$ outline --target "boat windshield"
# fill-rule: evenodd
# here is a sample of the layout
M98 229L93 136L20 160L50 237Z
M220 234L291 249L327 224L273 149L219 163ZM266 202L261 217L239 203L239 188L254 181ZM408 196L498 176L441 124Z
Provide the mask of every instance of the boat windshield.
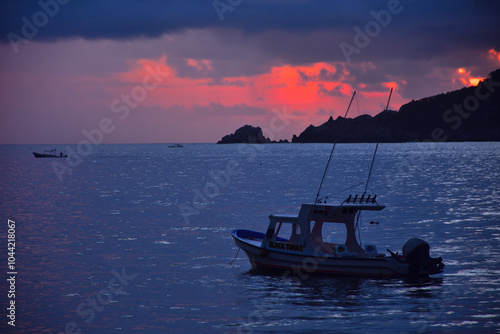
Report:
M279 222L276 226L276 231L275 235L277 239L279 237L287 239L289 243L298 243L301 237L301 232L300 227L297 223L283 222Z

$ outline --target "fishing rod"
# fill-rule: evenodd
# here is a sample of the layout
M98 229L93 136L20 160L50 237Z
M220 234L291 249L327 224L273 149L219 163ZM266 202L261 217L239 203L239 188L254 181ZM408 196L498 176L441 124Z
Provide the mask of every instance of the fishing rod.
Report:
M379 132L379 134L378 138L374 152L371 163L365 187L363 194L363 197L366 193L367 189L371 175L376 155L381 138L382 133L385 121L385 119L383 119ZM359 211L356 219L355 228L355 232L357 229L358 233L358 238L360 242L360 246L361 244L361 238L360 234L359 223L361 215L361 211ZM393 88L391 88L389 96L386 107L384 111L388 110L391 97L392 96Z
M380 141L385 121L385 118L383 118L379 133L378 139L376 145L371 163L371 164L368 175L364 190L363 195L366 194L367 189L371 175L376 155ZM391 97L392 96L393 88L391 88L389 96L386 107L384 111L388 110Z
M336 138L329 157L323 176L321 181L319 187L314 204L318 203L318 198L328 169L334 150L339 138L342 131L343 125L343 123L345 122L341 121L339 131ZM344 116L344 121L347 115L349 110L355 96L356 92L355 90L349 104Z

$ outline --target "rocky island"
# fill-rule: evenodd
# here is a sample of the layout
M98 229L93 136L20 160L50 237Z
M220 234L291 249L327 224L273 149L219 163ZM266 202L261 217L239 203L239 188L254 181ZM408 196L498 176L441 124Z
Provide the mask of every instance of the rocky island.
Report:
M244 125L244 126L236 130L234 134L227 135L222 138L217 144L222 144L243 143L271 143L271 139L264 137L261 127L254 127L250 125Z

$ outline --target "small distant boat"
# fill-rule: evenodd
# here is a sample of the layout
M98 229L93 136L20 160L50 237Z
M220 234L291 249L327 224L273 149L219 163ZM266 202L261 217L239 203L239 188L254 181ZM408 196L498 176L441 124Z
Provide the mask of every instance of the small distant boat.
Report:
M32 152L36 159L37 158L66 158L69 156L67 155L66 155L61 152L58 153L56 148L53 150L49 150L43 151L43 153Z
M284 270L300 275L305 272L336 275L373 276L381 277L402 276L415 277L433 275L443 272L444 264L441 257L433 258L429 256L429 244L420 238L411 238L402 246L403 254L399 255L387 249L390 255L378 252L376 245L369 243L362 246L356 235L359 231L359 219L362 211L380 211L386 207L377 203L377 195L365 194L368 184L378 146L377 142L364 192L360 195L351 195L341 203L336 205L326 203L326 198L320 200L319 195L335 145L333 147L314 203L302 204L298 215L269 215L270 220L266 233L242 229L232 230L232 236L236 245L246 253L253 268L259 270ZM346 239L340 239L338 243L325 240L326 230L330 230L336 226L341 228L340 234ZM386 109L390 106L388 100ZM354 97L349 105L348 111Z
M172 148L180 148L185 147L183 145L179 144L173 144L175 145L170 145L167 147Z

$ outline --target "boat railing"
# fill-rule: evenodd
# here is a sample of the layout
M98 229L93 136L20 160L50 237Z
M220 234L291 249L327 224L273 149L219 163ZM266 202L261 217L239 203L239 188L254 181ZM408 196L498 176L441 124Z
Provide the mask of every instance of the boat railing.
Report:
M344 204L344 203L351 204L378 204L376 200L377 196L376 194L372 197L373 196L369 194L366 198L364 193L360 197L357 193L354 197L351 193L348 198L341 203Z

